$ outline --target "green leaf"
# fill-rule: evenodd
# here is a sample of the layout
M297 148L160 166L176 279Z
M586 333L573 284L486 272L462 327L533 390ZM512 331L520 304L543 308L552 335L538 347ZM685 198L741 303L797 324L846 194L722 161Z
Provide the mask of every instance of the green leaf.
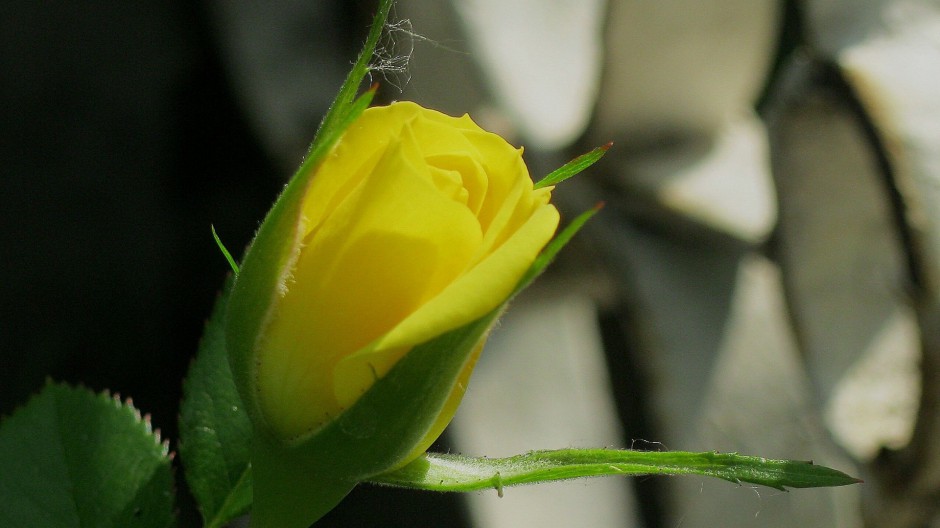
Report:
M236 389L227 358L223 322L231 281L228 281L206 326L196 359L191 366L184 384L180 420L180 451L188 484L198 504L207 528L219 527L248 510L251 504L252 496L249 462L252 427Z
M148 418L141 419L139 412L130 405L106 394L95 394L85 389L50 383L38 395L0 424L0 526L22 528L76 527L161 528L174 525L174 497L171 464L167 446L151 428Z
M447 454L426 454L401 469L370 479L373 483L392 486L435 491L465 492L494 489L501 494L504 487L586 477L609 476L666 475L698 475L716 477L736 483L752 483L771 487L776 489L841 486L862 482L837 470L803 461L777 460L727 453L705 452L701 453L670 451L661 452L597 449L565 449L552 451L535 451L513 457L490 459Z
M613 144L612 142L596 148L570 161L563 166L557 169L535 183L534 187L537 189L558 184L583 171L601 159L607 152Z

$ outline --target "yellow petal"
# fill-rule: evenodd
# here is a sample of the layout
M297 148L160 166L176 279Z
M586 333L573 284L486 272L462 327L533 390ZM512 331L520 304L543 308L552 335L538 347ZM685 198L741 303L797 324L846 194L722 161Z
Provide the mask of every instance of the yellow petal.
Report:
M537 209L530 219L505 243L483 260L449 285L437 296L422 306L371 346L352 355L349 359L382 350L413 346L427 341L447 331L455 329L479 318L496 308L507 299L546 243L551 239L558 225L559 215L554 206L546 204Z
M329 221L313 232L302 251L287 291L269 327L260 357L258 387L265 414L271 417L272 427L285 437L293 437L314 430L343 410L352 395L356 397L370 386L376 373L369 371L334 379L333 374L336 362L385 334L445 288L461 273L483 239L476 220L463 204L443 197L424 166L416 165L407 132L401 140L393 144L372 170L329 215ZM387 370L383 365L396 362L399 357L382 357L380 376ZM335 394L348 395L340 403Z

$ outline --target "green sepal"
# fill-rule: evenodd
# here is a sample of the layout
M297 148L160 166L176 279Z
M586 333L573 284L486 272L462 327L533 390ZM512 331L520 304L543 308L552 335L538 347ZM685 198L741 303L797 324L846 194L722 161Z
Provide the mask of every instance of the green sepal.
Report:
M339 479L323 471L316 462L301 456L294 450L261 439L256 436L252 448L251 478L254 495L250 521L250 528L306 528L332 510L355 486L357 482ZM330 453L321 453L322 457L329 457Z
M211 227L211 232L214 240L218 248L228 263L234 274L237 278L239 271L239 267L237 263L229 251L222 242L215 229L213 224Z
M256 427L264 427L257 397L249 391L255 367L253 360L256 341L267 319L269 309L282 288L285 275L291 268L300 244L302 206L305 192L319 164L339 139L345 130L370 105L375 93L375 87L358 97L354 97L368 70L368 62L372 56L391 6L391 0L382 0L363 49L320 126L306 158L266 216L242 261L237 279L233 287L225 322L226 340L233 377L247 411Z
M473 350L493 324L501 311L501 307L474 322L415 347L346 411L303 443L288 447L267 435L256 434L252 455L255 496L253 515L266 515L256 526L306 526L333 508L356 483L400 465L425 436L440 413ZM295 511L303 508L310 517L297 520L296 524L287 524L285 518L269 524L267 514L280 515L285 508ZM287 502L292 496L293 504Z
M585 170L601 159L614 144L610 142L581 155L570 161L561 167L553 171L535 183L534 188L538 189L549 186L556 185L576 175Z
M503 487L588 477L658 475L697 475L720 478L735 483L752 483L777 489L843 486L862 482L840 471L806 461L776 460L733 453L665 451L661 452L600 449L564 449L551 451L536 451L505 458L482 458L448 454L426 454L400 469L369 479L372 483L391 486L434 491L467 492L494 489L502 496Z
M392 6L394 0L380 0L364 45L354 64L319 127L310 148L310 157L315 157L314 152L321 143L331 143L326 137L332 135L340 135L348 126L354 118L353 114L357 115L368 106L368 101L356 111L357 106L362 100L361 96L357 99L356 95L363 80L370 70L369 62L372 58ZM369 91L374 94L375 86ZM305 162L304 167L309 163Z

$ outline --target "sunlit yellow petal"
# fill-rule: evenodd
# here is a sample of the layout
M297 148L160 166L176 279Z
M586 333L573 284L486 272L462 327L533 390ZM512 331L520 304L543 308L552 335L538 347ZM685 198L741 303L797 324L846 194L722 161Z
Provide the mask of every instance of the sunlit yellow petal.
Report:
M556 229L559 219L557 210L550 204L539 208L527 222L508 241L477 265L445 288L440 294L412 314L376 344L376 348L393 348L425 342L445 331L459 327L481 317L501 304L511 293L543 247L550 240Z
M429 177L407 159L404 144L392 145L375 169L337 208L304 248L268 332L258 371L262 405L271 408L271 415L282 417L271 426L289 438L316 428L343 410L334 395L333 372L336 362L383 335L446 287L461 272L482 239L477 222L461 203L445 199ZM290 415L274 409L297 408L290 403L300 398L311 405ZM310 409L319 409L319 416L311 416ZM368 378L362 391L374 380Z
M559 220L557 210L548 202L551 189L534 189L520 150L478 127L467 115L456 119L408 102L367 109L346 131L310 179L302 208L302 244L295 249L298 258L282 283L283 291L272 310L257 346L256 391L261 412L273 434L285 440L299 439L319 429L349 408L415 346L481 318L503 305L554 233ZM428 447L451 419L482 347L482 341L474 351L425 439L414 448L413 457Z

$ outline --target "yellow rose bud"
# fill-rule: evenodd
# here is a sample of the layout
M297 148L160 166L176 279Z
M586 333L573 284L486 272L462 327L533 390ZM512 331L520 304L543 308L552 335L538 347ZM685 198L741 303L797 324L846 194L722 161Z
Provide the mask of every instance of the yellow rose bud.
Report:
M482 130L467 116L455 118L406 102L367 109L346 131L316 170L303 197L301 223L291 267L281 281L282 290L269 311L255 350L254 389L262 418L273 435L290 444L310 436L349 408L415 346L481 318L503 304L555 231L560 217L549 201L551 188L535 189L520 153L499 136ZM452 418L482 343L478 344L431 431L413 454L423 452Z

